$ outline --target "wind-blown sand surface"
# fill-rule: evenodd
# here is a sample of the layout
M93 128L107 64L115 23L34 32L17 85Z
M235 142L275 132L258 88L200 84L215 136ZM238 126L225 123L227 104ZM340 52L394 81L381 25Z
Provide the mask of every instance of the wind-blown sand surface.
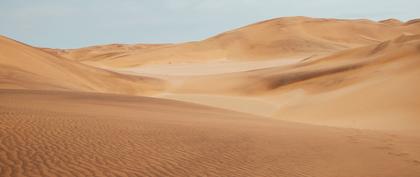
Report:
M0 36L0 176L247 176L382 177L391 176L417 177L420 172L420 83L420 20L404 22L392 19L382 21L325 19L302 17L288 17L264 21L227 32L204 40L179 44L115 44L74 49L37 48Z
M420 138L407 136L351 129L344 129L289 123L223 110L174 101L141 97L65 92L0 90L0 97L0 148L1 176L187 176L350 176L397 176L416 177L420 172Z

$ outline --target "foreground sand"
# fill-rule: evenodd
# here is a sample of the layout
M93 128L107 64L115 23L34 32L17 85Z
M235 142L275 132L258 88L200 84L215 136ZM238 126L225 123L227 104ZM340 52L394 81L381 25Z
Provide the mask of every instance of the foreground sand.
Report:
M132 97L113 95L68 92L0 90L0 162L1 176L171 176L318 176L322 177L335 176L347 176L416 177L420 172L420 138L416 136L408 136L382 132L314 126L284 122L208 107L174 101L141 97Z

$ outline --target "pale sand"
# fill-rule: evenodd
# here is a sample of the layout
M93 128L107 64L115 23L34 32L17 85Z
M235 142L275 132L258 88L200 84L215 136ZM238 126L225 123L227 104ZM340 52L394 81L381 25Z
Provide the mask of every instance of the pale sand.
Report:
M239 72L261 69L265 68L279 66L277 67L290 65L298 63L303 59L301 58L297 58L293 59L278 59L259 61L234 61L218 60L206 63L191 63L169 64L152 65L139 67L121 68L114 69L112 70L127 73L135 73L142 76L146 75L155 77L176 76L192 76L209 75Z
M371 176L392 177L396 176L415 177L420 173L420 138L416 137L351 129L344 129L289 123L233 112L174 101L140 97L67 92L0 90L0 158L1 176L169 176L318 176L323 177L334 176Z
M155 95L153 97L170 99L195 103L197 104L201 104L209 106L218 107L230 110L263 116L270 116L276 113L280 109L276 102L271 102L264 99L256 98L252 97L234 96L217 95L203 94L193 94L171 93L165 93L163 94Z

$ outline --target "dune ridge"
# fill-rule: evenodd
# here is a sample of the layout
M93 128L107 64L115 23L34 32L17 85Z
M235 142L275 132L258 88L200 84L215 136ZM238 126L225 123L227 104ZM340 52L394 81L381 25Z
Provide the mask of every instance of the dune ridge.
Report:
M226 32L204 40L156 47L150 47L138 50L134 49L119 55L116 59L113 54L113 50L109 50L108 57L85 59L83 61L92 65L114 67L128 67L172 63L192 63L209 62L229 60L250 60L275 59L289 57L307 57L315 54L320 55L360 46L373 44L391 39L403 34L418 34L420 31L417 23L409 22L403 24L399 23L395 23L377 22L369 20L353 20L331 19L300 17L283 17L260 22ZM90 52L83 52L90 48L71 50L62 54L71 59L73 54L78 58L87 58L82 55L90 56Z

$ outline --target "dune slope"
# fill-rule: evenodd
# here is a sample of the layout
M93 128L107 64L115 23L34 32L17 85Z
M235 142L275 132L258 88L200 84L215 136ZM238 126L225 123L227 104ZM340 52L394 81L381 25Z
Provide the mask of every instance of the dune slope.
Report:
M338 65L341 63L352 66L343 71L318 77L302 82L290 85L285 88L280 88L277 93L289 90L305 89L306 93L305 99L299 98L293 103L280 109L276 112L276 116L291 120L307 122L318 124L347 127L393 129L398 130L419 132L418 123L420 123L420 119L418 119L420 103L420 85L417 81L420 75L420 35L415 35L411 36L401 36L393 40L385 42L375 46L371 46L343 52L314 62L313 65L318 67L324 65Z
M329 56L305 60L298 63L279 67L266 68L248 71L204 76L196 76L179 78L175 77L167 79L172 80L179 79L179 83L173 85L167 94L160 95L163 97L211 105L266 116L273 116L281 119L328 125L337 125L363 128L404 130L409 129L418 131L417 125L420 121L417 117L420 97L419 86L417 79L420 75L420 35L404 35L394 39L378 44L342 51Z
M233 95L247 95L262 94L280 89L285 86L327 76L345 73L345 75L353 75L349 72L354 72L353 74L371 73L378 70L386 73L390 73L397 70L410 71L415 71L419 69L414 63L419 62L420 50L419 51L420 41L420 35L404 35L397 38L377 44L341 51L328 56L310 59L278 67L269 67L241 72L236 72L221 74L214 74L203 76L186 77L185 81L179 90L192 93L196 92L209 93L227 93ZM204 82L211 83L219 83L217 84L199 85ZM360 80L369 79L369 77L361 77ZM301 89L308 89L304 85Z
M289 123L213 108L173 101L149 98L99 94L46 91L0 90L0 160L1 176L7 177L12 176L303 176L341 176L345 177L358 176L362 177L374 176L391 177L395 176L416 177L420 172L420 163L419 138L395 134L382 133L359 130L331 128Z
M133 76L125 75L88 66L73 61L67 60L19 42L0 36L0 88L38 89L41 90L49 89L58 90L71 90L114 93L133 94L146 94L155 92L163 87L163 82L159 80L145 77Z

